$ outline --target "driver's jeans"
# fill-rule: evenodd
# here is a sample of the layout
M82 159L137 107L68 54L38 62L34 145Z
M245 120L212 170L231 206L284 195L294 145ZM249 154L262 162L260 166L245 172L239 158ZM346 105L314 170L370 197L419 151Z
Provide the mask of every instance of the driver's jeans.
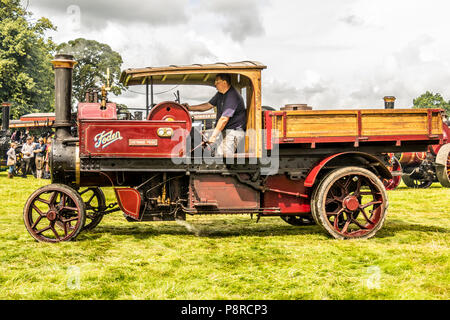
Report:
M244 153L245 141L245 131L241 130L225 130L222 141L219 141L216 153L216 156L220 157L224 156L227 157L232 156L236 153Z

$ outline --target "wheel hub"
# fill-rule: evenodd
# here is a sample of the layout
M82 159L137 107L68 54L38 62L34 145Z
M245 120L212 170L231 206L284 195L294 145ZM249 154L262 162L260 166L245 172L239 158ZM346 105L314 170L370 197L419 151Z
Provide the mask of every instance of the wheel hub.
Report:
M53 221L56 220L57 216L57 213L56 212L52 210L53 211L49 211L47 214L47 218L49 221Z
M351 196L347 196L343 201L344 208L345 208L351 211L356 211L359 207L359 203L358 199L354 196L353 195Z

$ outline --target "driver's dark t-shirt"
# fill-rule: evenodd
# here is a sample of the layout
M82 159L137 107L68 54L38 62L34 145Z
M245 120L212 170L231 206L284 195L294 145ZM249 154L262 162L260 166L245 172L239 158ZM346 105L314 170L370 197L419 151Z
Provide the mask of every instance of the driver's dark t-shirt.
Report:
M215 96L208 102L217 108L216 123L217 123L221 116L229 117L229 120L224 129L224 130L228 130L232 129L237 130L245 130L246 126L246 113L244 101L242 97L234 87L230 87L228 91L224 94L217 92Z

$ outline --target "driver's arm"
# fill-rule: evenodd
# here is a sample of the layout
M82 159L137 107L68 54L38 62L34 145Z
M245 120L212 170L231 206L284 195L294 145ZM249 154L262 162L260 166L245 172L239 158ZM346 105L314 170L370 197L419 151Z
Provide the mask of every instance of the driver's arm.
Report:
M213 143L215 142L217 137L224 129L230 118L228 117L222 116L219 120L213 132L210 137L209 136L208 142Z
M208 102L202 104L191 106L189 104L185 103L182 105L184 106L190 111L206 111L211 109L215 107L214 106Z

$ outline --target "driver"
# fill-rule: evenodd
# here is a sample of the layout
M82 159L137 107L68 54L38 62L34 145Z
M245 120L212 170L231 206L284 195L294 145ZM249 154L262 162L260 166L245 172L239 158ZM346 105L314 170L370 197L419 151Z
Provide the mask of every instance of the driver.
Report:
M232 156L237 150L241 150L240 146L243 142L245 137L246 119L246 113L244 101L242 97L239 93L231 84L231 78L230 74L221 73L216 75L215 82L215 86L218 92L207 102L202 104L191 106L187 103L183 104L189 111L206 111L215 107L217 108L216 121L216 126L212 134L208 139L207 143L215 143L219 135L223 135L223 140L218 144L217 153L218 156Z

